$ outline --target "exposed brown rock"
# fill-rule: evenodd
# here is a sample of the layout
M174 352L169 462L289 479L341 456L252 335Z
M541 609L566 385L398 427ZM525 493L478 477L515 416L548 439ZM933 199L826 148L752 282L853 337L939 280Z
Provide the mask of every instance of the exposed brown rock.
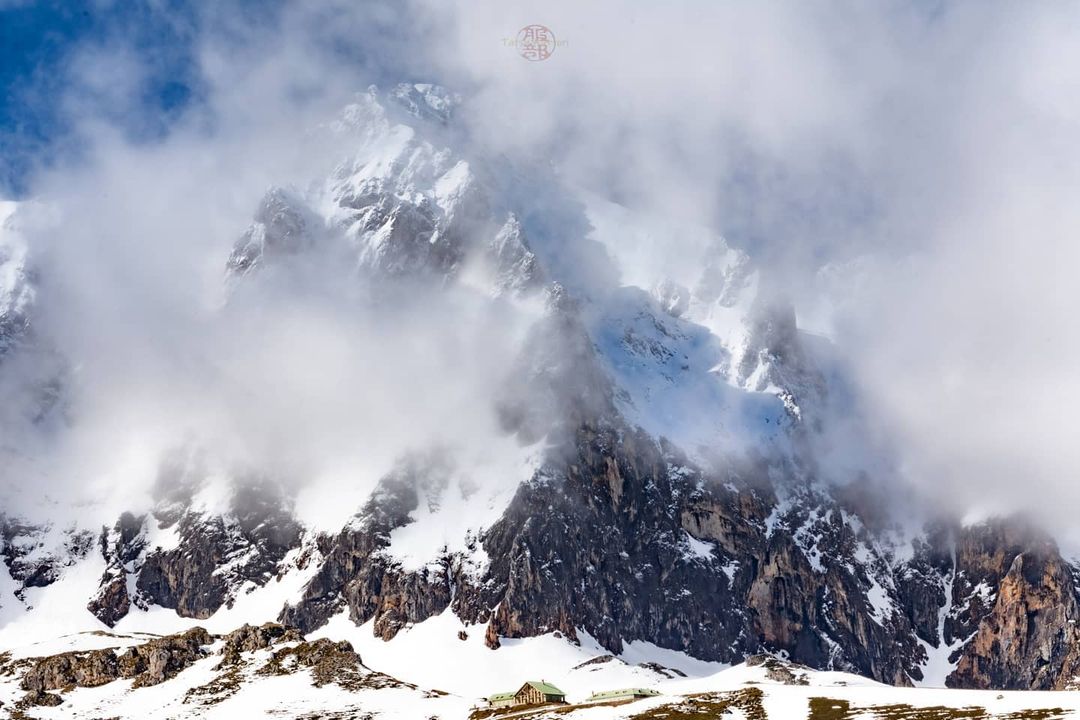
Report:
M277 623L266 623L258 627L247 624L224 636L221 653L223 659L218 668L232 664L241 663L241 653L252 652L270 647L279 643L303 641L303 636L293 628L288 628Z
M296 630L277 623L269 622L259 626L254 626L246 624L224 636L222 655L244 652L251 652L269 647L275 644L285 642L300 642L304 638Z
M158 484L159 505L153 516L162 528L175 526L179 541L176 547L166 550L158 548L148 550L137 570L135 583L141 600L175 610L180 616L205 619L233 600L236 589L248 582L262 586L278 575L280 561L300 542L300 527L292 516L289 502L280 487L257 478L243 478L234 485L228 511L222 515L208 515L190 508L191 495L203 476L197 460L177 460L178 467L164 470ZM179 483L169 483L179 474Z
M113 649L63 653L35 660L23 676L19 686L34 693L49 690L66 690L76 687L96 687L120 678L134 678L136 687L154 685L172 677L206 654L201 648L213 640L203 628L194 628L184 633L157 638L141 645L130 647L118 656Z
M980 625L973 639L965 647L956 670L949 678L949 686L1008 689L1063 689L1080 671L1080 634L1075 623L1080 616L1072 574L1053 546L1046 544L1015 556L998 589L996 602Z
M98 591L87 605L87 609L106 625L112 627L129 612L132 602L128 589L127 577L129 568L137 564L147 544L143 532L145 517L137 517L126 511L121 516L113 528L103 528L99 540L101 554L106 563L106 569L101 579Z
M24 690L39 691L65 689L76 687L95 687L115 680L119 675L117 657L112 649L83 652L69 652L39 659L23 676L20 685Z
M205 629L197 627L183 633L158 638L141 645L129 648L117 658L120 677L135 678L134 687L139 687L155 685L169 679L198 660L206 656L203 646L210 644L213 639Z
M63 699L59 695L41 690L31 690L16 702L16 708L20 710L31 707L54 707L63 703Z
M486 628L485 633L485 645L492 650L497 649L502 645L497 631L493 623L489 623Z
M329 683L336 684L346 689L357 689L366 686L365 681L368 672L362 664L359 656L347 641L335 642L325 638L309 642L305 642L275 651L270 659L258 672L262 674L288 674L301 667L311 669L314 684L317 688Z
M751 656L745 660L748 666L759 666L765 669L766 677L775 682L787 685L810 685L806 673L807 667L785 662L773 656L759 654Z
M125 576L121 575L105 579L98 592L87 605L87 609L105 624L111 628L130 611L131 604Z
M389 535L396 528L408 523L410 513L419 506L422 491L435 490L444 485L449 468L438 454L408 459L398 470L382 480L377 490L353 522L334 539L321 569L307 587L299 604L285 608L278 619L307 633L318 627L343 606L347 606L352 620L359 625L373 618L376 636L389 639L409 623L420 622L445 610L451 603L452 567L424 567L418 573L406 573L381 552L389 543Z

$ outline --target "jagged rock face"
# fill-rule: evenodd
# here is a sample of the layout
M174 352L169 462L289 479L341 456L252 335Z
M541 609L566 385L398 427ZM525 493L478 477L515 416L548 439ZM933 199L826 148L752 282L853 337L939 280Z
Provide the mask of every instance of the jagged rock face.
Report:
M774 388L789 414L797 420L809 419L815 430L821 430L820 419L817 415L825 402L827 384L820 371L806 356L796 322L794 306L784 301L763 300L756 303L747 322L748 328L747 343L737 369L737 378L747 388L759 392Z
M732 492L715 496L692 480L668 471L669 462L646 436L630 432L621 437L611 428L580 428L576 455L564 466L550 465L519 490L506 514L484 537L484 548L492 559L488 577L493 591L485 606L498 605L490 624L496 636L519 637L555 631L574 637L579 626L615 653L622 649L622 639L648 638L666 647L685 646L690 653L727 654L744 643L748 617L734 590L739 568L730 576L722 569L734 560L721 551L713 558L693 552L694 541L682 527L682 511L688 503L726 505L735 501ZM757 513L759 521L767 514L767 500L755 497L746 501L747 517L738 519L739 531L760 545L764 538L746 526ZM693 594L710 598L709 604L736 614L724 621L698 603Z
M873 609L869 597L889 581L884 560L859 556L870 551L834 504L810 513L797 504L775 520L780 530L770 534L767 521L778 506L761 468L748 468L725 484L703 476L670 448L665 451L646 435L620 427L581 427L572 448L556 452L531 481L520 487L505 514L480 539L490 563L481 577L463 571L464 558L449 554L438 566L407 574L385 550L392 530L406 524L419 501L418 487L438 481L438 468L416 465L385 480L357 520L333 540L322 568L297 605L284 609L281 620L308 632L346 605L357 624L373 619L375 632L384 639L449 607L467 622L488 622L488 645L497 646L501 637L524 637L556 631L573 639L581 628L614 653L622 650L624 640L642 639L710 659L734 662L755 651L783 652L814 667L852 668L891 682L905 683L923 658L904 613ZM815 568L808 557L831 556L836 562ZM800 533L817 537L814 548L800 546Z
M285 555L299 544L300 528L290 514L282 496L260 486L242 486L236 489L229 515L209 515L198 512L186 512L179 518L175 531L180 539L177 547L170 550L153 550L148 553L139 571L136 584L141 595L149 602L176 610L182 617L205 618L232 599L233 593L246 582L262 586L273 577Z
M260 264L279 257L298 254L313 243L321 224L316 215L295 195L281 188L272 188L263 198L257 210L252 224L236 243L227 263L227 270L231 275L243 276Z
M1030 550L1045 552L1048 539L1032 530L1025 522L996 523L972 526L954 530L955 542L955 577L950 605L952 609L945 620L945 637L947 642L969 638L977 629L993 607L1000 586L1017 555Z
M904 685L921 676L917 668L924 656L915 638L909 618L900 611L890 567L866 534L857 530L836 505L827 500L805 506L796 506L778 520L795 532L773 533L760 574L751 587L748 601L757 611L766 650L786 650L792 659L818 667L848 668L893 684Z
M705 477L661 452L646 436L609 430L582 431L576 456L564 472L538 477L521 489L507 514L483 540L492 561L490 576L499 604L491 623L495 635L517 637L557 630L571 636L581 627L614 653L621 650L623 640L640 639L719 661L737 661L755 651L786 652L793 658L816 667L849 667L890 682L903 683L921 658L905 617L898 613L876 615L868 599L879 575L886 575L888 569L855 562L859 541L837 507L815 510L820 519L810 523L798 506L777 521L796 532L768 532L766 521L778 507L771 491L749 468L739 486ZM819 548L800 547L797 538L811 525ZM835 561L815 569L808 558L827 553Z
M411 459L398 471L385 478L357 517L335 538L318 573L308 585L300 602L282 611L281 621L307 632L318 627L343 606L347 606L352 620L359 625L373 618L376 635L388 640L408 623L421 621L439 613L449 606L452 594L449 568L426 569L421 573L403 573L396 562L382 552L390 542L389 533L409 522L409 516L420 504L420 488L445 481L447 467L437 456Z
M392 124L373 90L347 109L338 125L342 142L361 140L360 152L337 168L321 192L333 209L328 219L328 226L340 232L345 242L356 253L357 267L372 279L431 277L446 279L457 274L469 253L482 246L481 239L493 237L506 218L494 216L490 200L477 181L471 165L448 148L435 146L410 127ZM415 117L444 124L456 102L452 95L432 85L398 86L389 97ZM374 132L386 146L394 147L392 158L381 152L372 153L370 143Z
M411 199L395 194L382 181L372 180L358 187L344 182L335 191L336 201L342 210L338 222L359 249L359 265L380 279L428 274L445 277L455 274L460 268L469 249L471 238L477 236L485 225L487 213L486 200L471 181L466 166L459 172L463 177L460 187L452 198L445 198L442 205L427 196ZM446 176L458 172L459 166L454 166L443 170Z
M418 119L429 120L445 125L450 121L453 111L461 101L461 97L437 85L425 83L400 83L391 90L389 97L398 105L403 108L412 116Z
M100 549L107 566L101 579L98 592L87 605L87 609L108 626L112 627L129 612L132 601L128 589L127 576L136 572L136 564L141 564L141 557L147 546L144 531L145 517L137 517L125 511L112 529L103 528L100 538Z
M258 267L276 265L283 267L303 256L324 254L337 267L349 266L362 279L382 288L400 281L421 281L437 285L454 280L470 262L484 265L495 293L523 292L537 288L543 280L537 259L515 214L496 204L478 179L479 169L454 149L443 145L443 129L460 99L436 85L400 84L382 96L375 87L359 95L330 126L334 142L351 153L326 177L303 194L274 187L258 206L253 223L237 242L226 267L229 277L246 276ZM410 124L396 124L402 117Z
M543 273L536 257L530 248L524 228L516 216L512 215L494 236L486 249L487 258L491 265L495 276L494 285L498 292L524 292L535 289L543 283Z
M896 570L896 585L904 613L910 619L913 630L919 638L935 648L942 642L950 644L949 636L941 637L944 632L944 625L940 616L941 609L951 605L951 597L947 596L944 579L952 574L953 560L948 529L942 526L930 527L925 538L915 538L912 558Z
M20 586L14 591L17 598L24 601L27 588L45 587L55 582L63 568L72 566L86 556L93 546L93 535L85 530L70 529L61 533L59 543L54 547L50 541L50 527L46 525L35 525L16 519L0 516L0 553L10 575Z
M1076 625L1080 611L1077 601L1076 570L1064 561L1053 544L1046 540L1025 543L1022 552L1008 552L1015 548L997 545L991 553L984 551L972 557L969 542L966 553L972 575L980 569L992 574L1006 561L1008 570L994 586L996 596L985 610L979 606L982 616L973 637L963 648L956 671L949 677L949 686L1012 689L1064 689L1080 672L1080 633Z
M244 585L262 586L278 574L283 557L301 544L301 528L291 515L291 503L278 486L252 478L239 478L232 483L226 506L212 511L199 507L196 500L207 475L199 452L175 452L162 466L155 493L157 503L152 514L137 517L125 512L112 528L103 528L98 545L106 565L97 592L86 607L106 625L113 626L135 606L145 608L152 604L171 608L184 617L206 618L231 601ZM151 547L149 536L152 524L174 535L174 547ZM136 589L132 598L129 587Z

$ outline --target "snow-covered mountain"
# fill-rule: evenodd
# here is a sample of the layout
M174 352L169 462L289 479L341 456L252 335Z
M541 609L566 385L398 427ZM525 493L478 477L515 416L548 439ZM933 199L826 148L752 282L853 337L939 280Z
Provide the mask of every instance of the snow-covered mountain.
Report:
M509 347L475 401L493 422L480 433L402 450L368 493L280 474L193 432L160 458L149 498L104 525L7 512L0 522L0 647L22 648L3 662L30 702L53 703L54 691L76 686L71 703L82 715L148 712L165 694L106 699L119 679L168 688L169 698L196 715L243 696L310 694L311 712L349 699L372 715L462 717L484 688L542 668L544 654L618 668L619 683L666 687L679 663L704 676L763 652L821 670L854 673L888 684L1062 690L1080 673L1078 566L1017 519L967 525L924 509L905 495L869 433L837 348L798 329L797 314L745 253L703 227L640 213L565 185L550 168L518 158L490 155L454 124L455 95L433 85L401 85L384 92L371 87L322 129L339 158L326 177L292 178L268 190L222 263L227 300L218 312L226 328L269 299L318 297L354 314L403 318L437 307L447 326L491 323ZM34 357L63 358L65 349L34 333L34 280L15 206L4 206L0 244L0 377L11 383L35 376L9 369ZM81 378L58 360L23 393L33 411L6 422L40 426ZM81 652L92 642L122 648L55 668L23 659L56 654L44 641L64 633L96 633L71 640ZM419 659L437 647L444 667L465 662L471 679L439 684ZM244 624L281 623L288 639L226 635ZM123 648L198 626L214 632L148 641L164 666ZM294 678L297 666L337 694L330 699ZM690 253L657 262L672 233ZM77 674L91 659L99 680ZM230 642L247 643L228 664ZM714 690L689 683L675 694ZM313 644L348 637L353 645ZM13 464L19 449L3 446Z
M34 291L28 276L25 241L21 236L12 217L17 209L18 204L13 202L2 202L0 206L0 224L5 228L0 246L0 353L6 353L16 344L26 329L28 320L27 311L33 300Z

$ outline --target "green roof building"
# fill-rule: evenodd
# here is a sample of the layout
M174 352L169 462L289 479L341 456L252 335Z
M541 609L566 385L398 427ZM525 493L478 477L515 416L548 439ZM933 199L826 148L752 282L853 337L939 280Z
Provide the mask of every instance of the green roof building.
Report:
M491 707L507 707L521 705L538 705L552 703L565 703L565 693L553 685L544 681L527 681L515 692L494 694L488 697L488 702Z
M628 701L661 695L661 693L653 689L641 688L627 688L593 693L586 702L599 702L608 701L613 702L624 701Z
M491 695L486 699L490 707L507 707L515 704L514 699L516 693L511 692L507 693L499 693Z

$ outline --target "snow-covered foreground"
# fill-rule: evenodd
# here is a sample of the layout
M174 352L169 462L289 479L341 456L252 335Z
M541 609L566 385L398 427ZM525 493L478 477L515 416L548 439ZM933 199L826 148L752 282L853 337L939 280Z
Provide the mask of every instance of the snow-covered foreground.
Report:
M124 678L97 686L53 690L64 702L54 707L23 706L24 718L223 718L256 717L303 718L468 718L489 693L514 690L526 680L544 680L565 690L570 707L507 711L497 717L610 719L651 717L810 720L897 718L1004 718L1026 720L1080 717L1080 692L1001 692L889 687L852 674L819 672L761 657L733 667L700 661L644 643L629 643L620 657L612 657L586 635L576 644L552 635L522 640L504 639L501 649L491 650L483 643L483 627L465 627L449 612L400 633L393 641L385 642L373 636L369 627L355 627L342 615L307 639L308 644L321 638L349 642L363 660L358 673L328 680L316 668L274 659L298 644L293 640L241 654L240 663L225 664L222 638L203 648L207 654L162 683L145 687ZM80 632L8 649L0 675L0 709L11 711L26 694L19 680L35 658L75 650L123 649L146 642L150 634ZM619 705L583 705L591 693L629 687L654 689L662 695Z
M99 555L92 555L62 570L57 581L44 588L25 588L23 602L6 602L0 609L0 716L44 718L382 718L464 720L483 706L486 695L515 690L527 680L546 680L565 691L570 707L501 714L516 718L609 720L656 717L681 718L704 717L785 720L994 718L1029 720L1080 717L1080 692L990 692L888 687L855 675L811 671L773 662L730 666L706 662L643 642L627 643L617 658L582 631L575 642L554 634L524 639L503 638L497 651L486 646L484 625L466 626L450 610L400 631L389 643L375 636L371 623L356 627L343 612L305 639L309 644L322 640L348 642L363 664L345 679L320 677L314 665L275 663L274 656L297 646L296 639L243 653L242 663L223 664L223 636L245 623L261 624L298 596L316 566L287 563L291 570L262 588L242 588L235 602L203 620L188 619L162 607L135 608L111 631L84 608L73 611L70 599L90 597L105 567ZM39 659L73 651L114 650L117 655L160 636L186 631L199 625L219 637L203 649L206 655L185 665L163 682L142 687L131 677L47 688L57 706L27 705L24 677ZM632 687L653 689L662 695L620 705L579 706L593 693ZM956 708L958 715L939 708Z

